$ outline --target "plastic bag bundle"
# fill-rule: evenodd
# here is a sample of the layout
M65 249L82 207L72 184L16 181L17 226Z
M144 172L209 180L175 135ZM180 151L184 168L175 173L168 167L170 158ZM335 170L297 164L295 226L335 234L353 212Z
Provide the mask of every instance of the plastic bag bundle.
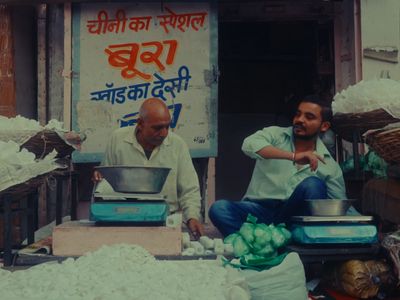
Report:
M224 244L232 244L234 256L240 258L241 264L248 266L260 266L269 267L280 263L286 255L286 254L278 256L278 250L287 245L291 238L291 233L286 229L284 224L280 224L276 226L256 223L257 219L256 217L249 215L246 222L244 222L239 231L228 236L224 240Z
M370 261L350 260L340 265L336 265L327 277L325 281L334 288L351 296L363 299L371 298L377 296L382 287L391 285L393 278L389 265L383 261L369 260Z
M396 273L398 282L400 285L400 230L398 230L398 231L387 234L383 239L381 243L381 245L387 252L393 264L394 268L394 272Z
M367 154L367 165L369 170L372 171L375 177L386 177L387 165L387 164L384 159L383 159L379 156L373 151L369 151Z
M248 245L245 241L243 237L240 235L239 235L233 240L233 244L232 242L235 257L240 257L249 253L250 251L250 249Z
M360 155L359 160L359 164L362 171L369 171L373 173L374 177L386 177L387 163L373 151L370 150L366 155ZM351 157L340 164L343 172L346 173L354 170L354 159L355 158Z

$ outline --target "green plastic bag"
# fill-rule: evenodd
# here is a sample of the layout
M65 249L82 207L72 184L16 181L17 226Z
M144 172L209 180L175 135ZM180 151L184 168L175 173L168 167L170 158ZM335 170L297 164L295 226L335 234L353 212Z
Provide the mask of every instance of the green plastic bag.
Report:
M271 240L272 246L276 249L281 247L284 246L287 241L284 234L282 232L279 227L275 227L270 225L271 227L272 238Z
M254 229L255 225L247 222L243 223L239 231L239 233L248 244L254 243L253 242L255 237L254 236Z
M386 171L387 169L387 163L373 151L371 150L365 155L359 155L359 166L362 171L369 171L373 173L374 177L379 177L377 178L383 177L383 178L387 177ZM354 159L355 158L351 157L339 165L342 167L343 174L354 170Z
M243 236L238 235L233 241L232 246L233 244L233 249L235 257L240 257L249 253L250 251L250 249L248 245L242 237Z
M240 258L240 267L249 268L256 270L263 270L279 264L285 257L287 253L279 253L280 249L290 241L291 237L291 233L286 229L284 224L278 224L276 227L272 224L268 225L264 224L257 224L257 218L249 214L249 215L245 223L243 223L239 231L228 236L224 239L224 243L228 244L232 244L233 248L234 256Z
M261 249L271 241L272 236L270 228L267 225L263 224L256 224L254 230L254 235L255 239L254 240L253 245L255 249Z
M255 255L263 256L265 258L269 258L277 254L276 248L273 247L271 243L267 243L264 247L259 250L253 251Z
M234 240L240 235L237 233L233 233L231 234L226 237L225 236L224 243L227 244L233 244Z
M290 240L292 236L291 232L284 227L282 226L284 225L278 225L278 227L281 232L284 236L287 242L290 241Z
M387 176L387 168L388 164L379 156L373 151L369 151L366 156L367 164L367 168L373 173L374 177L382 178L386 178Z
M262 270L278 265L281 263L288 253L286 252L279 255L277 255L277 254L272 257L266 258L261 256L253 255L246 255L242 257L241 256L240 262L242 265L247 266L258 267Z
M272 258L265 258L252 254L242 256L239 262L233 262L223 257L221 258L224 266L229 265L235 268L245 269L249 269L259 271L267 270L282 263L288 253L286 252Z

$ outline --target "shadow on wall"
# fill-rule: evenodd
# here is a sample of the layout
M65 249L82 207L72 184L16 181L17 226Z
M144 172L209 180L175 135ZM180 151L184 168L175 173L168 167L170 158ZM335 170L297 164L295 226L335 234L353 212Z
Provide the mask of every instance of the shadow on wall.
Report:
M220 114L218 128L218 156L216 160L216 199L240 200L246 191L249 182L251 177L255 161L244 154L241 150L242 143L244 139L251 134L265 127L276 125L277 126L291 126L291 122L286 116L271 114Z

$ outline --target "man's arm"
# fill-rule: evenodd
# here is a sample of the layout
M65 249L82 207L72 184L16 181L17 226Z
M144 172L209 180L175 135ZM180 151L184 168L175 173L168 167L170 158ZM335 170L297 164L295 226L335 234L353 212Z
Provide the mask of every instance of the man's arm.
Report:
M318 154L311 151L295 152L291 152L279 149L275 147L271 146L266 146L256 153L266 159L286 159L294 162L300 165L310 164L310 170L315 171L318 167L318 160L325 164L325 160L320 156Z
M331 175L327 181L326 180L327 188L328 198L333 199L347 199L346 190L345 184L342 172L339 166L336 167L335 173Z
M253 158L274 159L284 159L289 160L301 165L309 164L312 171L316 170L318 166L318 161L325 163L324 159L317 154L311 151L304 151L300 152L292 151L288 151L280 149L274 146L276 138L275 133L277 127L270 127L258 131L252 135L246 138L243 143L242 149L244 153Z
M258 154L259 151L266 147L270 146L274 146L275 142L274 133L273 135L274 129L277 127L268 127L258 131L244 139L242 146L242 151L247 155L252 158L256 159L265 158Z
M179 158L177 174L177 185L179 205L183 211L183 219L189 229L193 234L195 238L197 238L204 234L203 226L200 222L200 216L201 200L198 176L195 170L186 144L182 140L182 147Z
M282 128L275 126L271 126L258 131L253 134L249 136L243 141L242 150L245 154L255 159L259 158L270 159L285 159L293 161L294 159L294 151L288 151L277 148L275 145L279 143L280 140L284 138L282 134Z
M273 146L268 146L264 147L258 151L256 153L263 158L268 159L284 159L294 161L295 157L295 153L279 149Z
M101 163L102 166L108 166L113 165L113 154L115 143L115 134L113 133L107 144L106 149L104 153L104 157ZM92 175L92 181L97 182L101 181L103 177L102 176L100 172L96 170L95 169Z

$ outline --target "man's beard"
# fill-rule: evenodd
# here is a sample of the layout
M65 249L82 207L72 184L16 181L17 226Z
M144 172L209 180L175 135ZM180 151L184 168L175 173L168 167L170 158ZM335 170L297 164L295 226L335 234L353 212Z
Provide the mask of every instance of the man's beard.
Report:
M153 138L149 140L149 144L150 143L155 146L158 146L162 144L165 139L166 138Z
M294 125L293 128L293 134L296 139L301 140L308 141L312 140L316 140L319 135L319 131L314 134L310 135L300 135L296 134L294 130L296 126L297 127L298 127L304 130L305 130L305 128L301 126L297 125Z

